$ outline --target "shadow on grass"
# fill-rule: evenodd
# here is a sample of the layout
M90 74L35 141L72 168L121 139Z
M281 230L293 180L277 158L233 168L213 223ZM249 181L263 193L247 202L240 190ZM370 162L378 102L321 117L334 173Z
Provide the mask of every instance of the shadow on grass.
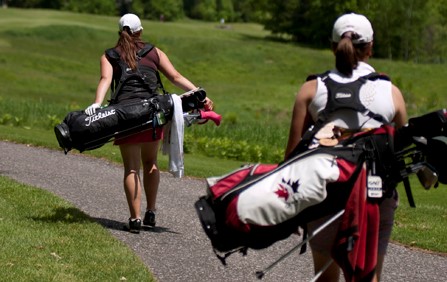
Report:
M51 223L59 222L70 223L82 223L93 222L93 220L87 215L81 211L75 208L71 207L68 208L64 207L54 209L54 214L47 216L35 217L31 217L32 220Z
M122 222L114 220L103 218L96 218L90 217L81 211L75 208L71 207L67 208L65 207L55 208L53 214L49 216L35 217L31 217L32 220L50 223L61 222L70 224L73 223L98 223L104 227L110 229L127 232L126 228L127 226L127 222ZM157 233L164 233L181 234L177 232L172 231L168 228L157 226L156 227L142 226L142 231Z

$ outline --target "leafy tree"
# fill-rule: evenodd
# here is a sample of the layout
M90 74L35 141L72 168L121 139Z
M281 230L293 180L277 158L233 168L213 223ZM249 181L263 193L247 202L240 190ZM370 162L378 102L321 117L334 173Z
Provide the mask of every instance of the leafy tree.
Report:
M41 1L39 0L10 0L9 2L8 0L9 6L13 7L28 8L38 8L41 3Z
M185 15L189 17L192 17L192 11L196 3L196 1L194 0L183 0L183 7Z
M270 13L269 10L269 2L272 0L233 0L233 6L235 14L235 21L250 22L262 22L267 19Z
M193 4L189 13L192 18L204 20L209 21L214 21L218 20L218 17L216 12L217 10L216 0L195 0Z
M232 0L216 0L216 15L218 18L222 18L228 21L230 20L230 21L234 20L235 16Z
M184 17L183 6L183 0L149 0L151 1L143 0L132 0L131 12L135 13L142 18L155 20L159 20L174 21Z
M227 21L259 22L265 17L267 3L272 0L183 0L183 6L185 15L191 18L213 21L223 18Z
M115 1L101 0L80 1L74 0L66 0L62 2L61 9L76 12L83 13L87 13L107 15L115 15L117 11L117 7ZM52 1L44 0L43 2L54 2Z
M271 16L265 21L265 28L274 34L279 35L287 34L295 41L309 46L327 48L330 37L330 33L334 20L340 15L347 12L354 12L366 15L372 22L375 32L375 56L393 59L413 60L418 61L433 57L429 50L444 54L446 49L444 40L447 30L444 22L447 15L446 0L439 1L435 0L409 0L405 1L395 0L347 0L343 1L337 0L286 0L282 1L268 1L268 8ZM439 61L441 57L437 56Z
M380 57L392 58L407 60L420 56L421 49L420 40L426 25L425 21L427 9L426 0L411 0L403 2L397 1L378 0L373 8L374 9L369 16L367 11L364 12L372 21L375 31L375 54Z
M277 35L286 34L293 34L293 24L295 15L298 9L299 5L301 1L297 0L279 1L275 2L270 1L267 5L267 8L270 12L270 17L264 21L264 25L266 29Z
M105 0L92 0L88 1L66 0L10 0L8 2L10 7L31 8L40 8L57 9L83 13L87 13L109 15L116 15L117 7L115 1Z
M420 39L422 45L421 49L425 51L424 59L434 63L443 63L446 61L447 53L447 0L432 0L427 3L427 7L428 13L431 17L427 17L427 23L426 27L423 32L423 35Z
M119 12L120 17L121 16L128 13L132 12L132 0L116 0L116 4L118 8Z
M340 1L334 0L319 1L309 0L286 0L288 1L269 2L271 17L265 21L265 26L267 30L271 30L275 34L288 34L292 36L293 40L304 44L316 47L327 47L329 43L330 31L334 20L339 13L337 10L337 6Z

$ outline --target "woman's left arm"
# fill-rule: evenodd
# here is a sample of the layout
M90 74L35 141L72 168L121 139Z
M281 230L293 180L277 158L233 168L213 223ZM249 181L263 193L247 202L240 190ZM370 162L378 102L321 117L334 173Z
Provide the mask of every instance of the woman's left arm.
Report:
M394 85L392 85L392 93L393 101L395 109L395 116L393 120L393 121L396 125L397 129L403 126L407 123L407 117L406 104L404 100L403 96L400 90Z

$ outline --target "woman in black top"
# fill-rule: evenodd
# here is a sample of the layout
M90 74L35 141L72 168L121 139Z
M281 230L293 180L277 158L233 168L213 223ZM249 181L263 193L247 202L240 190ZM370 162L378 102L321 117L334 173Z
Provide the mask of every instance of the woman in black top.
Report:
M147 201L147 205L143 225L155 226L156 199L160 176L157 164L157 157L162 133L160 127L155 135L150 131L146 131L115 141L115 145L119 145L124 166L124 188L130 212L129 225L129 231L133 233L139 233L141 229L141 183L139 174L141 162L143 166L143 184ZM133 14L125 14L119 21L119 39L114 49L119 55L119 59L127 65L130 71L137 69L137 64L145 66L154 71L160 71L173 84L185 91L196 89L195 85L176 70L165 53L155 46L138 62L137 57L137 52L147 45L141 38L143 28L139 17ZM100 62L101 76L96 92L95 102L85 110L86 114L91 115L101 106L112 82L118 80L122 70L119 68L119 64L106 52L101 58ZM125 103L131 100L149 98L155 94L157 86L153 84L146 85L132 79L124 83L117 94L115 103ZM205 109L212 110L214 105L208 97L205 104Z

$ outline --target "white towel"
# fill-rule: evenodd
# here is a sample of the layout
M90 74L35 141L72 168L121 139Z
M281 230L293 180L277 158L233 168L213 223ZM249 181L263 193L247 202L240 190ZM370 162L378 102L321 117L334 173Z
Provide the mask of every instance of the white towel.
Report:
M172 120L167 123L164 127L163 132L164 138L162 146L162 151L164 155L169 154L169 172L175 177L179 178L183 177L184 173L183 145L184 139L184 123L182 105L181 98L175 94L171 94L174 103Z

